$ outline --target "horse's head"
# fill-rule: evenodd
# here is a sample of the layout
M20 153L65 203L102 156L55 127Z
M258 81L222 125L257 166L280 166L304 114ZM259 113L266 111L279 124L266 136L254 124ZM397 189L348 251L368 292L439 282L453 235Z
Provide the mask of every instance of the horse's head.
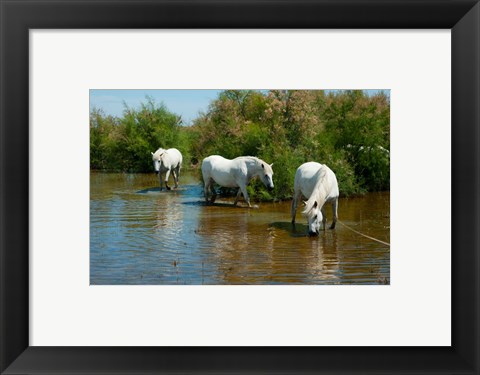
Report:
M307 217L308 223L308 232L309 236L316 236L319 234L321 226L323 220L323 216L320 208L316 200L313 202L305 202L305 208L302 213Z
M261 179L264 184L267 188L269 190L273 190L274 186L273 179L273 168L272 170L273 163L269 165L269 164L262 162L261 163L262 170L261 173Z
M158 153L158 151L155 153L151 152L152 156L153 164L156 175L157 174L160 172L160 169L163 153Z

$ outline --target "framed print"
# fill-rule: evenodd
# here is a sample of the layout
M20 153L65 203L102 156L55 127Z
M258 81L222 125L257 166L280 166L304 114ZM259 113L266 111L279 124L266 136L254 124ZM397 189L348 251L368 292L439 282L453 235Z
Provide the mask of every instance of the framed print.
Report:
M197 373L478 373L478 198L479 6L476 1L382 2L261 2L81 1L2 2L1 127L1 373ZM339 190L323 165L317 175L333 199L306 191L304 179L315 165L298 165L311 160L323 161L337 178ZM217 174L228 166L259 179L227 181ZM306 201L305 217L293 216L296 206L290 200L297 185ZM391 189L391 193L349 198L347 193ZM222 190L219 199L211 182L237 191ZM187 113L187 101L204 104ZM107 103L124 105L116 115ZM333 210L319 210L327 199Z

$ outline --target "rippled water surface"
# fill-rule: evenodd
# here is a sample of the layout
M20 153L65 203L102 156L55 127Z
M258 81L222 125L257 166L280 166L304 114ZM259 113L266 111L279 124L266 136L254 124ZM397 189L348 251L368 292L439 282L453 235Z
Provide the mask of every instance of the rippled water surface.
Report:
M160 192L155 174L115 174L91 173L90 228L90 281L92 285L129 284L388 284L390 279L390 250L388 246L362 236L339 224L335 230L328 230L315 238L307 237L306 221L298 211L295 230L290 223L290 202L270 203L258 203L256 208L249 209L244 206L233 207L231 199L218 197L215 205L205 205L199 176L183 171L178 190ZM339 219L354 230L388 243L390 235L390 206L389 193L372 193L360 198L339 198ZM327 207L327 221L331 222L331 208Z

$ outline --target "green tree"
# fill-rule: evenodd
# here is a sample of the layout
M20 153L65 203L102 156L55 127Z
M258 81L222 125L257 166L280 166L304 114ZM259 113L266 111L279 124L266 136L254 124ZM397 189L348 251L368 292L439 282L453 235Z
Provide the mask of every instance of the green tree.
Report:
M125 105L125 109L121 118L106 117L99 111L92 111L90 120L91 136L91 169L138 172L147 172L152 170L151 153L160 147L167 148L173 147L177 148L183 153L187 151L188 146L182 136L182 121L180 117L170 111L162 104L157 104L152 98L147 97L146 102L142 103L138 109L130 108Z

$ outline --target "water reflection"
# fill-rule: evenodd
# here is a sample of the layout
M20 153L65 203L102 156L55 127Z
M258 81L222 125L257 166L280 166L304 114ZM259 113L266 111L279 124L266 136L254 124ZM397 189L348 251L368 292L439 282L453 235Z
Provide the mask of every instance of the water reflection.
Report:
M390 266L389 247L359 236L338 224L334 231L328 230L313 239L307 236L306 220L299 217L294 228L290 222L290 202L260 204L258 209L233 207L228 199L221 199L212 206L204 203L198 177L184 172L181 188L176 191L160 192L152 175L93 174L91 175L90 272L91 284L379 284L389 280ZM389 194L381 193L359 198L341 199L339 209L339 219L359 231L389 242Z

